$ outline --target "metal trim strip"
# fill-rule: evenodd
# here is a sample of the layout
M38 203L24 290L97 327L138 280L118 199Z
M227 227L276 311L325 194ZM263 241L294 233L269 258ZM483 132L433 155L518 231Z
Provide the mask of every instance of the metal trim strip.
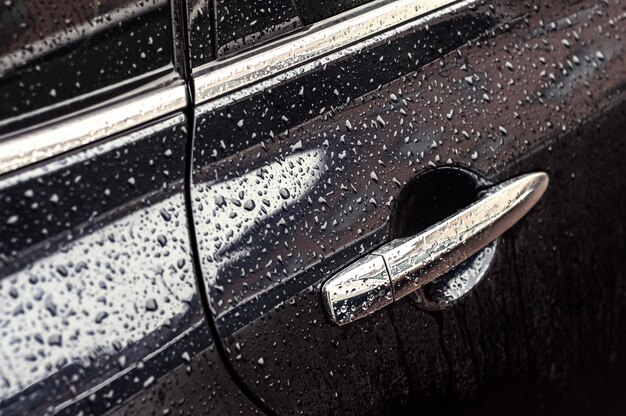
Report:
M15 133L5 138L0 138L0 175L49 158L156 119L186 107L187 103L186 86L180 81L160 86L128 96L116 97L97 106L52 122L28 131Z
M436 10L452 4L460 0L378 0L313 25L306 30L225 60L211 63L197 69L194 75L195 104L200 104L234 91L291 70L376 35L416 19ZM170 82L110 100L99 105L29 130L16 132L6 137L0 137L0 175L7 173L77 148L185 108L188 103L186 87L180 78L175 82Z
M197 105L296 67L365 39L369 37L425 15L440 8L450 5L459 0L380 0L351 10L332 18L311 26L305 31L299 32L263 46L222 61L213 62L197 69L193 84Z

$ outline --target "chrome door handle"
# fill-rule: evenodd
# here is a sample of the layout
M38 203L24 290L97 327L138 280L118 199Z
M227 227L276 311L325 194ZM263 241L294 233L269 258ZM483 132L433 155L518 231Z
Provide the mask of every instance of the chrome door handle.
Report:
M504 182L489 188L478 200L459 212L432 226L415 236L394 240L351 265L328 280L322 288L324 302L332 323L343 325L362 318L411 293L457 266L496 239L523 217L539 200L548 186L548 174L541 172L524 175Z

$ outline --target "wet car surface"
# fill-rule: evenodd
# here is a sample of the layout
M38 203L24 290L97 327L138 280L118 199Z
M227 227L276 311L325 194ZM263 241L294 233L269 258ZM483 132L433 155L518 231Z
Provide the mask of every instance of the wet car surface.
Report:
M622 1L365 1L229 0L65 2L14 0L0 5L0 288L0 415L27 414L360 414L415 414L420 412L486 414L623 413L624 336L626 171L624 166L626 119L626 4ZM337 326L322 287L335 275L400 238L409 238L465 210L498 184L535 172L543 173L550 181L535 207L472 259L444 266L447 273L400 300L393 292L384 307L373 307L372 298L352 310L351 323ZM459 242L463 260L470 257L469 243Z

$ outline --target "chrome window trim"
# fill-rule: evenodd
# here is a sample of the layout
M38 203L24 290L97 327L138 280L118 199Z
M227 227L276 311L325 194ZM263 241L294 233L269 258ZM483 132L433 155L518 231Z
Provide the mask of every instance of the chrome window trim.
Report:
M195 104L208 103L193 110L199 115L278 83L312 70L317 67L385 40L397 33L426 23L427 19L453 12L478 0L377 0L313 25L306 29L254 49L221 61L216 61L194 69L193 87L195 95ZM190 103L185 82L176 75L161 78L139 89L78 112L70 114L35 127L0 136L0 176L13 171L121 132L186 108Z
M224 60L209 63L195 70L197 74L194 78L194 90L197 105L286 71L370 37L378 33L387 31L397 26L423 16L438 9L451 5L459 0L379 0L348 11L311 26L306 30L289 36Z
M122 90L132 84L137 84L137 78L132 78L99 89L40 108L0 120L0 128L5 128L11 124L46 114L47 112L57 110L63 107L72 105L79 102L101 95L109 94L116 90ZM171 67L162 67L145 73L140 76L146 79L154 79L160 85L166 85L168 81L172 82L176 79L180 79L177 74L173 74L173 66ZM142 90L154 88L153 83L148 83L139 88ZM129 94L117 94L113 99L117 99ZM12 132L5 135L0 135L0 140L7 136L16 134ZM140 89L136 88L130 91L135 91L135 95ZM21 129L17 131L23 131L27 129Z
M4 174L118 133L185 108L187 104L187 95L185 85L180 77L173 81L170 76L134 91L104 102L94 107L57 119L38 127L24 131L19 131L0 138L0 175Z
M464 8L477 2L479 0L465 0L459 1L455 0L455 4L431 13L426 14L419 18L404 23L384 32L379 33L343 48L317 58L294 68L279 72L275 75L239 89L228 94L216 97L198 106L193 110L197 117L224 107L236 101L240 100L291 79L324 66L344 57L356 54L369 47L386 42L389 38L417 27L427 25L429 21Z

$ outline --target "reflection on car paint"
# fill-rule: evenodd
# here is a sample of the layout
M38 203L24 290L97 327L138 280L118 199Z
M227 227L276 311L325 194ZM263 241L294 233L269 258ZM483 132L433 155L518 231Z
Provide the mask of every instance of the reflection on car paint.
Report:
M189 330L193 316L198 320L199 301L196 294L196 281L191 254L182 183L185 142L184 116L177 115L153 125L102 143L4 178L0 183L0 231L4 237L0 242L0 408L32 410L41 403L58 404L91 388L119 372L125 372L146 355L159 350L162 342L148 341L153 338L167 340ZM157 373L143 378L137 387L154 382ZM24 391L29 393L30 403L12 396ZM60 380L68 380L73 390L55 386Z
M310 191L318 182L325 170L324 152L320 149L312 149L301 152L297 151L242 174L214 182L207 171L206 182L195 183L192 189L192 198L194 202L194 215L197 233L204 238L199 238L200 257L203 274L207 287L219 286L217 278L221 270L228 267L241 258L249 256L252 252L250 244L254 238L252 233L255 226L270 219L275 220L273 226L279 229L286 224L285 219L276 215L283 211L288 211L290 206L310 196Z
M282 229L275 226L278 215L259 221L241 243L249 254L235 258L219 272L208 294L217 328L229 360L243 382L275 412L324 414L341 409L350 414L359 412L356 404L371 401L373 415L399 395L410 401L409 388L424 394L423 379L442 398L487 382L479 379L473 385L457 379L474 376L470 369L464 372L462 354L472 347L456 340L458 333L404 301L388 313L375 314L345 332L329 327L320 304L319 289L323 280L386 241L390 208L403 185L420 172L438 166L464 166L495 180L504 180L532 162L536 154L547 154L567 133L570 138L581 121L621 103L624 94L619 73L624 64L623 19L611 19L621 6L604 4L585 11L580 3L572 7L564 25L542 22L543 14L535 13L502 31L487 29L499 6L485 4L453 16L440 16L424 31L418 29L396 34L377 49L377 45L359 54L350 54L277 84L266 80L266 86L226 97L197 108L193 183L205 183L208 171L215 182L238 175L290 152L290 147L298 143L302 150L322 149L327 167L307 198L279 215L289 219ZM211 243L210 236L197 232L201 257ZM546 243L538 238L524 243L528 250ZM457 361L447 360L447 348L455 348ZM467 297L463 304L473 306L478 295ZM600 41L595 30L600 27L607 34ZM481 28L486 31L479 40L471 40ZM490 334L501 342L495 324ZM488 354L493 345L486 342L483 353ZM455 323L453 310L445 321ZM402 366L406 356L414 366ZM324 380L312 391L311 382ZM546 227L555 233L557 223ZM395 388L384 381L397 380ZM396 310L403 318L393 320ZM516 12L528 11L521 4ZM552 13L561 18L563 9ZM569 47L560 41L569 38ZM529 354L542 355L529 348ZM234 253L240 246L229 247Z
M71 363L87 366L94 355L115 353L140 340L160 327L173 317L186 313L195 290L195 282L188 278L192 262L188 251L186 229L172 224L184 224L183 196L178 194L148 208L132 212L122 218L88 235L68 243L63 250L36 260L25 269L4 277L0 290L0 351L3 363L0 401Z

